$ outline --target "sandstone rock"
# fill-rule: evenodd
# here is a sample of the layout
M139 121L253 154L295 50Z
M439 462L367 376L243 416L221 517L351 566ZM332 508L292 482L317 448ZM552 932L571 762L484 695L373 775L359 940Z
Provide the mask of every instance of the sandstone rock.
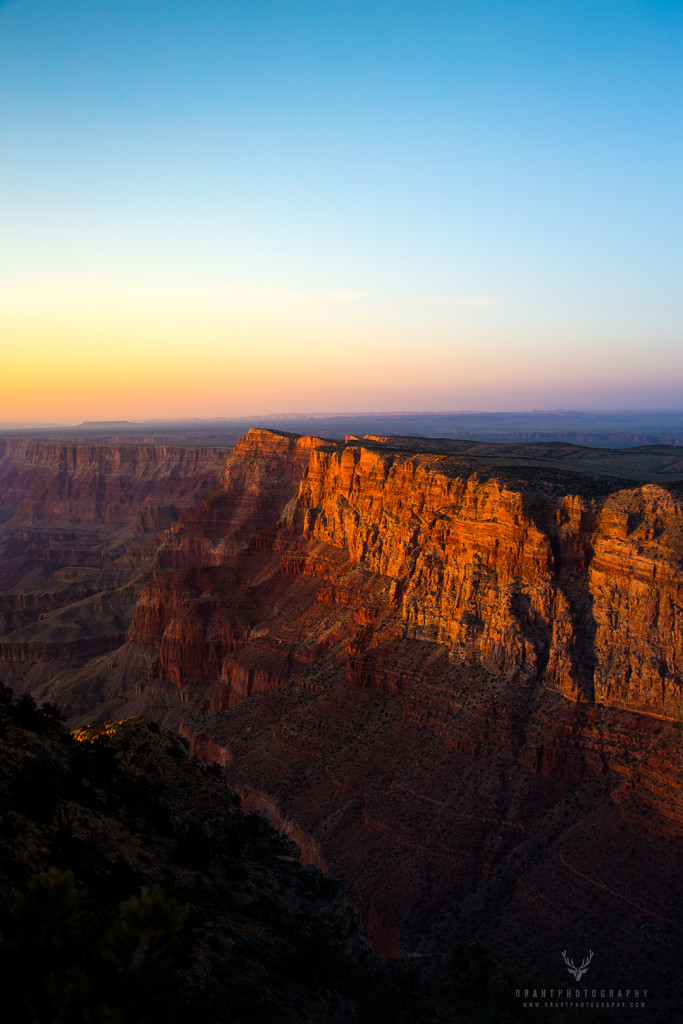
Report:
M281 576L305 577L320 604L348 603L350 591L340 576L354 565L380 582L380 609L355 608L356 622L397 612L404 635L434 642L513 681L528 685L541 683L575 700L602 703L676 719L683 717L681 608L682 508L680 500L661 487L648 485L596 498L513 485L509 480L454 456L400 451L375 442L334 443L253 429L236 448L223 475L221 489L170 533L156 560L160 570L177 569L178 576L161 575L143 595L129 637L160 649L160 673L179 682L179 665L188 679L230 683L234 675L238 694L249 695L233 656L237 644L246 642L262 611L249 612L243 581L259 574L281 590ZM196 575L202 567L214 567L214 578Z

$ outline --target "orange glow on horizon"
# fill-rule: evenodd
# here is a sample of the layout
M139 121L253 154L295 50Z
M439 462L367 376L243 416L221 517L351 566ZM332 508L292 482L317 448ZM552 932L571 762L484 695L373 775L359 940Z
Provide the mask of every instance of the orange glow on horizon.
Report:
M485 410L546 407L586 400L594 404L634 378L633 365L624 368L619 381L611 350L597 351L593 338L587 335L578 346L556 329L554 346L547 345L547 331L523 323L511 327L505 302L478 299L466 302L375 300L361 291L343 290L320 292L269 288L152 287L146 298L141 287L105 286L92 281L60 287L48 281L41 301L31 306L29 286L0 298L0 330L7 341L0 382L0 422L81 422L85 420L132 420L231 417L279 412L372 411L480 408ZM645 348L635 356L642 381L651 378Z

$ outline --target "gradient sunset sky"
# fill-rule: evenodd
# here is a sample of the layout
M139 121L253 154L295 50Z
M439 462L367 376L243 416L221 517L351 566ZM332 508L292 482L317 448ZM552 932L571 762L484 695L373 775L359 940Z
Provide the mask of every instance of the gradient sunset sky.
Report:
M279 412L566 408L683 408L682 167L683 3L651 0L16 0L0 4L0 76L2 151L0 282L0 422L238 415Z

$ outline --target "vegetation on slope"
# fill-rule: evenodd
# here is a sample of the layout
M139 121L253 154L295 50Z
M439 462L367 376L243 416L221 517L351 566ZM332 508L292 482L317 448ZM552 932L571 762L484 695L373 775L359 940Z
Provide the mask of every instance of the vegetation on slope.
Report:
M51 1021L78 1024L260 1022L396 1021L401 1011L420 1016L407 982L395 983L359 935L355 913L334 883L313 869L302 869L294 843L274 832L261 816L244 814L221 769L198 762L187 753L183 740L138 720L70 736L53 707L38 709L30 696L12 702L10 690L0 692L0 979L5 1017L15 1023Z
M446 974L442 960L382 962L359 935L357 915L335 882L298 862L296 844L275 832L260 815L243 813L222 769L199 762L188 754L184 740L140 719L68 732L58 710L48 703L39 709L30 695L14 701L10 690L0 686L0 976L4 1018L16 1024L262 1024L342 1024L439 1024L519 1020L519 1008L510 1003L514 990L534 983L502 970L479 945L461 944L453 949Z

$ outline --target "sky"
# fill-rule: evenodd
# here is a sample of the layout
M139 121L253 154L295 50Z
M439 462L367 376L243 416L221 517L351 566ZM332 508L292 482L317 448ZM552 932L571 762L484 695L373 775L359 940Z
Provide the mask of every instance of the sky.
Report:
M12 0L0 3L0 421L79 423L83 420L237 416L279 412L683 408L683 188L683 4L675 0Z

